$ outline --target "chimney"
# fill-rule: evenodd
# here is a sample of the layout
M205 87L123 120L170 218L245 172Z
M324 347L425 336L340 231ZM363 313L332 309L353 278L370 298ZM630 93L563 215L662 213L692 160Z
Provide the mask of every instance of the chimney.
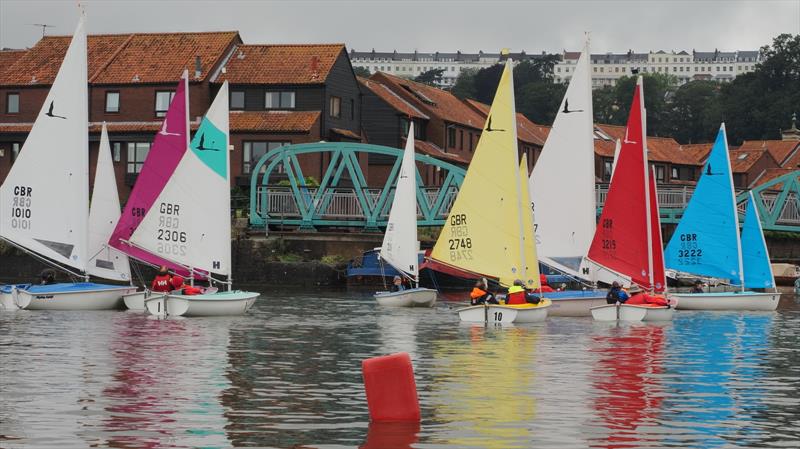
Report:
M311 78L315 80L319 78L319 71L318 67L319 61L319 57L315 55L311 59L310 65L311 73Z
M201 57L196 55L195 60L195 78L200 78L202 73L202 68Z

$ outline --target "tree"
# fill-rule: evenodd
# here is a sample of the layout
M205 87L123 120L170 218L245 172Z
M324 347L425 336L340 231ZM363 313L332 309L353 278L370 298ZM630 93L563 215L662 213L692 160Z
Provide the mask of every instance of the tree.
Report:
M353 67L353 71L356 76L367 78L370 76L370 72L367 68L359 66L355 67Z
M416 77L413 80L417 82L433 86L435 86L440 83L443 77L445 69L443 68L436 69L432 69L421 73Z
M451 89L451 93L461 99L476 99L475 80L475 76L479 69L470 68L460 71L455 83Z
M668 100L676 89L677 83L677 77L659 73L647 73L643 75L644 91L644 102L647 113L647 130L649 135L662 136L669 134L668 105ZM635 85L637 81L637 76L624 76L618 79L614 87L607 87L593 92L593 107L596 122L619 125L626 125Z
M721 114L719 107L720 85L713 81L692 81L678 88L672 99L668 113L669 119L669 134L680 143L690 143L707 142L713 140L721 120Z
M535 123L542 123L551 124L554 120L566 90L566 85L557 83L540 81L525 84L521 89L520 93L516 95L517 111L520 112Z

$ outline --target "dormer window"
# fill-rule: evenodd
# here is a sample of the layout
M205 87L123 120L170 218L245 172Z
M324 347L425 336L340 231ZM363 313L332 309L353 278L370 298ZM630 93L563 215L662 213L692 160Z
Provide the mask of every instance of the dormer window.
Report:
M284 92L267 92L265 96L265 109L295 109L295 92L291 91L286 91Z

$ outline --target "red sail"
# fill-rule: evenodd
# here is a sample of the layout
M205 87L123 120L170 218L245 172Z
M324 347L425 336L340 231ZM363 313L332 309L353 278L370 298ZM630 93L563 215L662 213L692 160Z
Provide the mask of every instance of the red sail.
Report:
M649 174L650 206L651 218L652 240L653 270L653 290L658 293L664 292L666 285L664 254L661 230L659 210L654 172L650 169Z
M600 218L588 255L591 260L618 273L631 278L633 282L643 286L650 286L648 247L648 221L646 194L646 177L647 172L643 141L643 105L641 99L641 83L638 83L635 89L626 130L626 134L621 146L609 189Z

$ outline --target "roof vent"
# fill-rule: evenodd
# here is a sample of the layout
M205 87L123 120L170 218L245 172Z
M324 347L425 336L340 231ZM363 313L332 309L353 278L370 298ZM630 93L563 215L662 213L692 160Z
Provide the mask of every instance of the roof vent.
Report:
M36 84L38 81L35 75L33 75L30 83L32 84Z
M201 77L202 73L202 65L201 58L199 55L195 57L195 78L198 79Z
M245 58L245 54L240 50L237 56L237 59L243 59Z
M139 75L137 74L135 74L132 79L132 82L139 82L140 80Z

